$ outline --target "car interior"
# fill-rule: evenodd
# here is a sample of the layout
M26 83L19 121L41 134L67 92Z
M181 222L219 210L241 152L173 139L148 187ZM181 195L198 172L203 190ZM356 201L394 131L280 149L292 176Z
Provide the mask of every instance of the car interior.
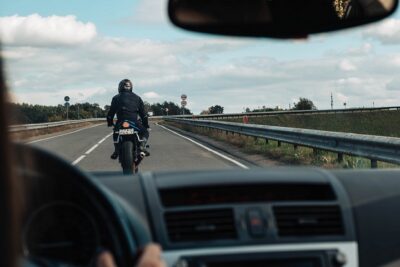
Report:
M85 172L58 156L27 144L13 144L17 174L22 178L23 208L21 242L21 256L27 261L26 266L93 266L95 257L99 251L106 249L112 252L119 267L135 267L143 247L150 242L159 243L163 250L163 258L168 266L187 267L253 266L274 267L383 266L400 266L400 260L400 173L400 169L331 170L309 167L283 166L279 167L224 170L145 172L134 175L125 175L113 172ZM227 0L169 0L168 13L172 23L186 30L222 35L271 38L304 39L311 34L343 29L377 21L389 16L396 10L398 2L394 0L351 1L359 10L353 13L330 12L326 7L333 1L309 0L300 1L272 0L238 1Z

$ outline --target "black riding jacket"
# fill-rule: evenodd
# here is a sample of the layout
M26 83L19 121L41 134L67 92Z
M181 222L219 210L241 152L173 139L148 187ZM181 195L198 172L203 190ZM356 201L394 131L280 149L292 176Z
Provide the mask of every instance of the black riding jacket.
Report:
M111 126L114 118L115 114L117 114L117 122L120 122L124 120L129 120L134 122L138 122L138 115L142 122L142 124L145 128L149 128L148 122L148 118L144 108L144 104L141 98L137 95L132 92L128 91L124 91L113 97L110 109L107 116L107 121L109 126Z

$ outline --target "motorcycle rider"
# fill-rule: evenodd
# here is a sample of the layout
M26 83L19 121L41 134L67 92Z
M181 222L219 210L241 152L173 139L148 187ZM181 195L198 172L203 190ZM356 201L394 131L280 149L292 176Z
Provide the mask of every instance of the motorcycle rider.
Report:
M119 94L115 95L112 100L110 109L107 116L107 122L109 127L113 126L113 119L116 113L117 115L117 125L123 121L128 120L134 122L139 129L139 137L143 140L140 145L140 149L146 156L150 155L146 149L146 144L149 137L149 133L148 129L149 127L147 114L144 108L144 104L142 100L139 96L132 92L133 87L132 82L128 79L124 79L119 83L118 90ZM114 151L110 158L117 159L119 150L118 143L116 143L118 136L114 131L113 137L114 143Z

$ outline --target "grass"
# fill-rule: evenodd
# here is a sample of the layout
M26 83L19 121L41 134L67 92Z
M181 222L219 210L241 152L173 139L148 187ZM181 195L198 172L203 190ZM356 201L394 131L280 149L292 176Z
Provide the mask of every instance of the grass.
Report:
M258 154L266 156L267 158L275 160L284 164L297 165L309 165L332 169L333 168L370 168L371 166L370 160L363 158L344 155L342 162L338 162L336 153L319 150L313 150L312 148L297 146L296 150L292 144L282 143L279 147L277 141L268 140L268 144L264 139L259 139L252 137L242 136L230 133L226 134L225 131L214 130L210 130L200 127L196 127L168 122L167 124L181 129L187 131L206 136L219 141L230 143L243 151L250 154ZM400 167L399 165L382 162L378 162L378 168L396 168Z
M400 110L394 110L390 111L370 111L349 113L321 114L281 115L258 117L249 117L249 123L255 124L300 128L322 130L340 132L347 132L372 135L376 135L396 137L400 137ZM225 121L242 122L242 119L228 119Z

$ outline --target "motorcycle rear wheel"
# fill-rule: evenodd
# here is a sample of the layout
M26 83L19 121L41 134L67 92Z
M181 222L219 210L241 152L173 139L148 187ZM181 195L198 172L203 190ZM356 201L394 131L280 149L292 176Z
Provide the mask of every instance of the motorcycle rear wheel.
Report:
M120 160L122 169L124 174L132 174L136 172L137 168L137 167L134 160L134 146L133 142L129 141L126 141L122 143L121 147Z

